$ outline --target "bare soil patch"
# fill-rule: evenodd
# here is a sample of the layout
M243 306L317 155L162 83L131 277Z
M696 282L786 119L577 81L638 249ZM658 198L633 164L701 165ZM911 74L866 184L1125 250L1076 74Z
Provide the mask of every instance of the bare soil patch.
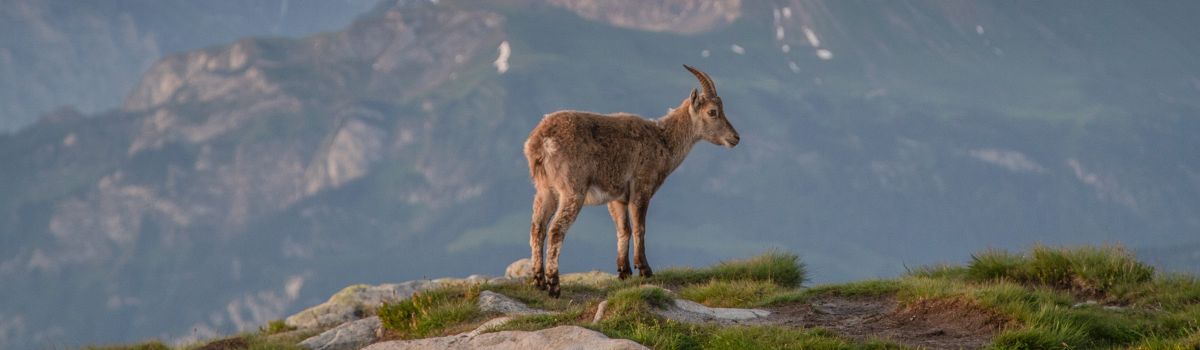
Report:
M901 307L892 296L851 298L831 296L815 298L809 303L786 305L769 309L773 313L764 323L805 328L819 327L830 330L842 336L859 340L878 339L887 340L907 346L930 349L976 349L985 347L1001 329L1010 323L1008 319L989 310L964 300L923 300Z

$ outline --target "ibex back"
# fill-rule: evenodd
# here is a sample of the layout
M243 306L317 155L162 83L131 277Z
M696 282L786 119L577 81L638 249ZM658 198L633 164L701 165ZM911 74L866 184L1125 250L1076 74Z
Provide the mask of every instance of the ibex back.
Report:
M546 115L531 133L524 146L535 190L530 238L533 267L533 283L555 297L560 295L558 261L564 236L583 206L606 203L616 226L618 251L617 264L618 276L623 280L631 275L628 259L628 243L632 233L635 253L635 266L643 277L653 276L645 255L645 219L650 200L670 173L679 166L699 139L731 148L739 144L740 136L727 119L713 83L706 73L684 65L700 82L702 92L692 89L690 96L660 119L651 120L624 113L606 115L577 111L559 111ZM550 241L546 250L547 260L543 263L543 248L548 228Z

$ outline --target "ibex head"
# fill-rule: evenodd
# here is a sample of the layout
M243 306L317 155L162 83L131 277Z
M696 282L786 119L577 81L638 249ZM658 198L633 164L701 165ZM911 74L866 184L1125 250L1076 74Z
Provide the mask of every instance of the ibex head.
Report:
M694 88L689 98L689 113L692 121L697 127L696 131L699 137L713 144L733 148L739 143L740 137L738 133L727 119L723 109L722 101L718 95L714 84L707 74L691 66L683 65L686 69L696 76L703 90L701 94Z

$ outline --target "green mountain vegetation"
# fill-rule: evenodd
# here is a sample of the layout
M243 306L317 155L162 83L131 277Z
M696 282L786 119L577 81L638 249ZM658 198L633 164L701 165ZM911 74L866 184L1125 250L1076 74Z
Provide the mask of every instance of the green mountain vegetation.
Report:
M510 261L527 255L530 188L520 145L542 115L563 108L660 116L698 84L679 64L695 65L711 74L744 141L733 151L700 144L657 195L649 215L648 252L652 266L700 266L777 247L804 256L811 281L830 283L905 275L906 267L967 260L961 252L1045 244L1121 243L1161 270L1197 272L1200 195L1200 139L1192 136L1200 125L1200 71L1194 2L1061 1L1052 3L996 2L700 1L725 7L720 16L668 0L637 2L596 14L586 1L397 1L383 1L343 29L300 38L256 37L169 55L152 64L130 91L119 84L87 91L127 95L123 106L93 113L59 109L16 131L0 134L0 281L0 348L65 347L159 337L169 344L251 329L321 300L344 285L499 272ZM613 230L604 210L586 209L566 240L561 266L567 270L613 269ZM773 295L793 286L715 284L707 288ZM980 280L952 271L939 282L980 289ZM901 277L896 288L922 277ZM714 297L712 303L749 303Z
M611 337L630 339L656 349L891 349L920 348L1057 349L1193 349L1200 346L1200 281L1195 276L1160 272L1138 260L1122 248L1085 246L1070 248L1038 246L1022 252L991 250L978 253L966 265L938 265L916 268L897 278L804 286L806 266L794 255L774 251L750 259L728 261L706 268L673 268L649 279L637 278L600 284L566 284L563 299L552 299L524 281L515 282L449 285L376 309L387 332L385 339L411 339L464 333L499 315L480 311L475 302L481 291L494 291L555 314L523 316L490 331L543 329L563 325L577 325L597 330ZM654 314L653 309L667 307L675 296L715 307L754 307L773 311L773 316L762 322L732 325L683 323ZM273 327L263 327L261 331L215 341L239 340L244 348L292 348L297 340L282 337L268 342ZM592 322L601 300L608 303L600 322ZM825 313L841 320L822 324ZM207 345L204 341L184 348Z

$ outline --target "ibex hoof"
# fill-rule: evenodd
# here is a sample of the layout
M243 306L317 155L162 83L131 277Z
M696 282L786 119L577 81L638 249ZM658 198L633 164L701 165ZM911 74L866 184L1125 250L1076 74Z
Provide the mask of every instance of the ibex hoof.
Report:
M536 287L541 290L546 290L547 286L544 274L542 273L535 273L531 279L531 283Z
M639 269L639 275L644 278L648 278L653 277L653 273L651 269L652 268L646 267Z
M559 279L557 275L550 277L548 281L546 290L547 290L550 297L555 298L559 298L561 294L560 286L559 283Z
M618 272L618 277L620 280L624 280L628 278L632 275L632 270L627 267L618 266L617 270Z

